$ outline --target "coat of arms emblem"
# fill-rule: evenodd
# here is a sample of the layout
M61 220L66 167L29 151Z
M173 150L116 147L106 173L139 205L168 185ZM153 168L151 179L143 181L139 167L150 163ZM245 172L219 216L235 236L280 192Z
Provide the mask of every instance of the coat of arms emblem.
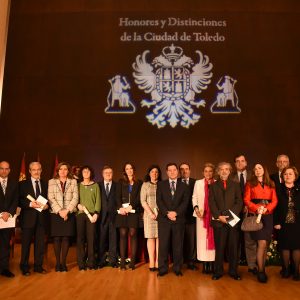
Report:
M143 54L136 57L136 61L133 65L135 82L141 90L151 94L151 99L144 99L140 102L142 107L152 107L152 111L145 116L151 124L155 125L159 128L163 128L168 124L173 128L180 124L183 128L188 128L198 122L200 118L200 114L196 113L193 106L197 108L204 107L206 103L204 99L197 99L196 95L200 93L207 88L211 81L213 74L211 71L213 66L209 61L208 56L204 55L199 50L195 51L198 55L198 61L196 64L190 57L184 56L182 47L171 45L172 46L164 47L160 56L154 58L151 63L147 62L146 58L150 50L143 51Z

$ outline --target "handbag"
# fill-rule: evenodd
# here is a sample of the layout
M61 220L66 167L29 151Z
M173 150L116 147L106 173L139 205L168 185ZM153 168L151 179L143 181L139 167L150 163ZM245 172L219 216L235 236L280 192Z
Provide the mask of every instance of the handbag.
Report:
M257 218L257 216L248 216L248 210L246 214L246 215L241 225L241 230L244 231L248 232L257 231L261 230L263 227L263 222L262 224L261 219L259 223L256 222Z

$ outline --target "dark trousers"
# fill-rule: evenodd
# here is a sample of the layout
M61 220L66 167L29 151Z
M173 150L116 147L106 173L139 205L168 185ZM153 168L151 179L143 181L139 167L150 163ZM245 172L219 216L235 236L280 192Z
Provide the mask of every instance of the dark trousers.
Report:
M188 264L194 264L194 263L196 260L196 223L187 223L185 224L184 241L184 251L183 249L184 257L184 261Z
M106 253L108 250L108 255L109 261L112 265L117 263L117 231L114 222L108 220L108 219L103 223L100 222L99 227L99 235L98 256L98 263L100 264L104 264L106 260Z
M87 254L87 266L93 268L95 265L95 257L94 252L96 223L91 223L86 214L82 213L80 213L77 217L77 258L78 266L81 267L85 267L86 259L86 252ZM87 252L86 249L85 244L86 246L87 244Z
M44 255L45 251L45 228L39 224L36 224L36 226L32 228L22 228L22 232L21 245L22 245L21 252L21 256L20 267L22 271L29 271L29 264L30 248L32 239L34 236L34 269L38 269L42 268Z
M229 275L233 275L237 274L238 261L239 257L238 253L239 239L239 227L231 227L227 225L220 227L215 227L214 230L215 252L216 252L215 261L215 268L214 273L217 275L223 275L224 272L223 267L225 249L228 248L229 271Z
M8 269L9 260L10 250L10 239L12 234L12 230L14 229L9 228L7 229L0 229L0 271L5 270L3 269Z
M158 263L160 272L168 272L168 258L170 246L170 241L172 241L172 245L171 245L173 257L173 268L174 272L180 271L183 261L183 245L185 225L184 223L173 223L158 221L158 228L159 246Z

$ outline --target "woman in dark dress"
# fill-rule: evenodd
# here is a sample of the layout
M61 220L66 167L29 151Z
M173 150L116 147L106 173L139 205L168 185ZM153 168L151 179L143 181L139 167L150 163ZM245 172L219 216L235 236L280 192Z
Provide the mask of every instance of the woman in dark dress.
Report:
M289 263L291 259L290 255L292 254L295 270L293 276L293 280L300 280L299 272L300 254L300 187L295 183L298 177L298 172L296 168L292 166L283 169L281 175L283 182L280 189L278 191L278 205L274 215L275 227L278 231L279 248L281 249L281 254L283 262L283 269L281 273L282 277L286 278L290 277Z
M135 268L135 264L137 249L137 231L139 227L140 215L142 209L140 201L140 192L142 181L135 178L135 167L130 163L126 163L123 169L123 178L119 181L117 189L117 202L118 214L116 218L116 226L120 231L120 240L121 270L126 270L125 257L127 249L127 244L128 234L130 238L131 258L130 267L133 271Z

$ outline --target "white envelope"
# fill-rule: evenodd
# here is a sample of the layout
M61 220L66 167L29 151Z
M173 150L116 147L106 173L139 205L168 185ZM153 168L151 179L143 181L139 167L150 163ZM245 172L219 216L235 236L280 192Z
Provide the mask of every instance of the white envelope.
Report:
M40 208L34 208L40 212L43 210L43 207L46 203L47 205L48 200L42 196L40 195L36 200L37 202L42 203L42 207Z
M11 228L17 227L16 226L16 220L17 216L16 213L13 217L9 217L7 222L5 222L1 217L0 220L0 229Z
M233 217L233 220L229 221L228 224L232 227L234 227L240 220L240 218L230 210L229 210Z

